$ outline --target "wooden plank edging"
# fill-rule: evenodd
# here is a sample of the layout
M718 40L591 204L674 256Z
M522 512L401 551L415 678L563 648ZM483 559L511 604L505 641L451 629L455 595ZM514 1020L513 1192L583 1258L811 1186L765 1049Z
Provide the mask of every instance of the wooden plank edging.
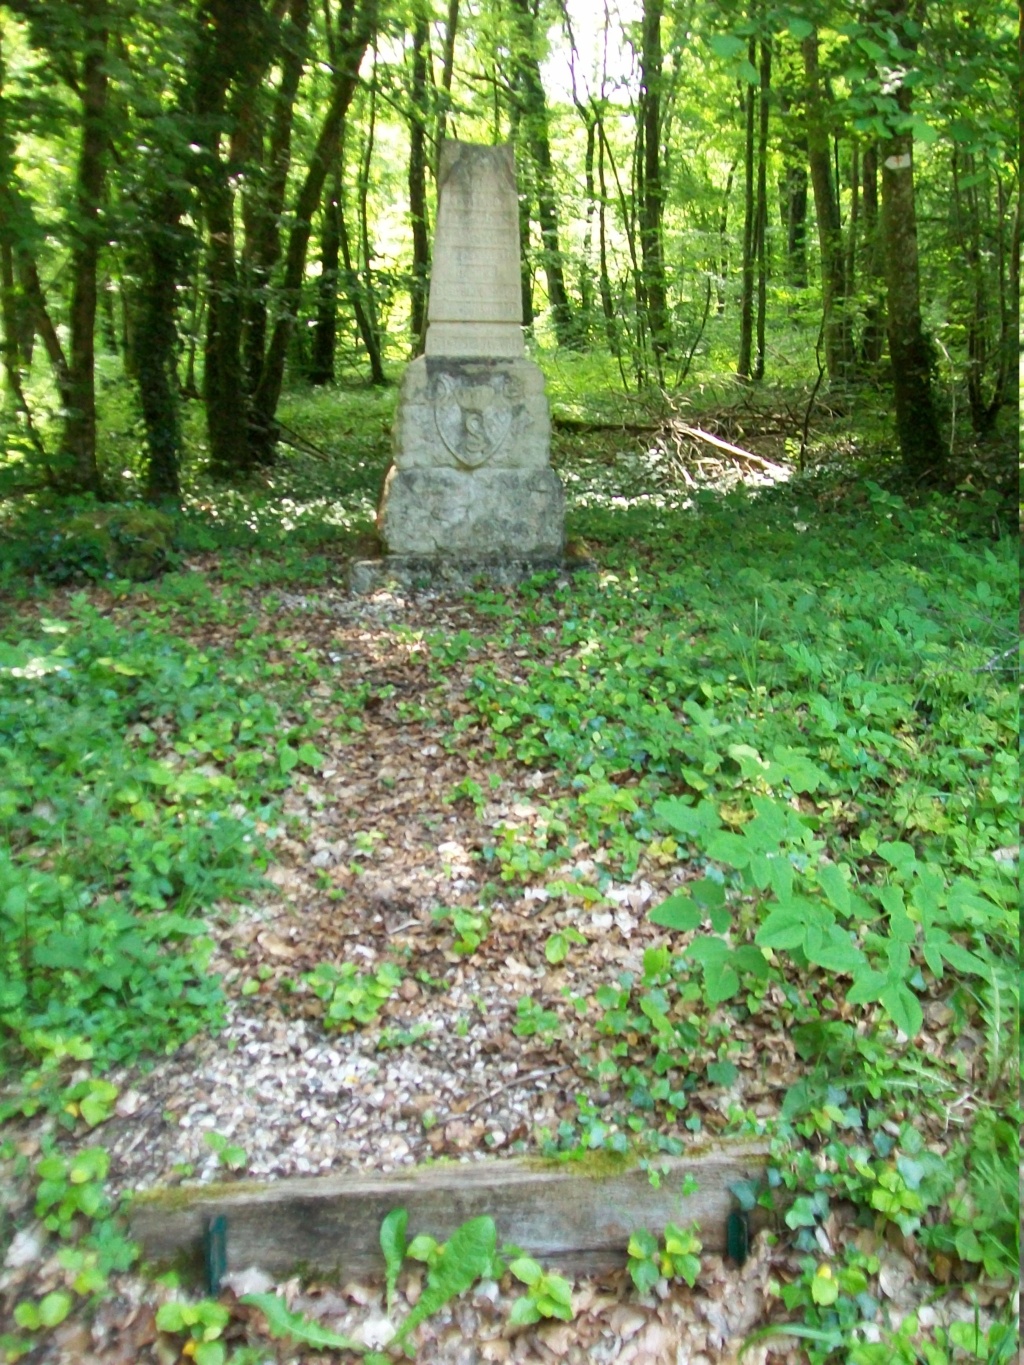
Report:
M349 1278L383 1273L378 1227L389 1210L401 1206L409 1210L409 1236L426 1232L443 1242L465 1219L489 1213L497 1224L499 1244L511 1241L544 1262L579 1274L623 1265L629 1236L641 1227L660 1233L667 1221L698 1225L705 1251L724 1252L728 1214L737 1207L730 1185L757 1176L768 1162L768 1144L748 1141L718 1141L697 1147L691 1154L651 1162L662 1173L656 1189L647 1169L599 1154L581 1161L502 1159L418 1167L383 1175L292 1178L261 1184L246 1182L161 1189L136 1194L130 1210L131 1236L141 1244L145 1258L158 1263L199 1256L208 1221L217 1214L227 1217L227 1271L254 1266L281 1277L300 1267ZM698 1182L694 1194L680 1194L686 1176Z

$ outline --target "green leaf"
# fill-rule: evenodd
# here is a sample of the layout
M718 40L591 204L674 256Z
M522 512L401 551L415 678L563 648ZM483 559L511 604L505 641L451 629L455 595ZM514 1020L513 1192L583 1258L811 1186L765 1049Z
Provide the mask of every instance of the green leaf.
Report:
M172 1333L184 1331L187 1325L185 1321L184 1305L176 1300L172 1300L159 1306L156 1315L156 1325L159 1330Z
M556 931L547 937L544 950L546 959L551 965L559 965L567 958L569 945L565 932Z
M194 1357L195 1365L224 1365L227 1358L227 1349L224 1343L220 1341L208 1341L197 1345Z
M635 1286L641 1294L651 1291L661 1278L660 1270L656 1262L650 1259L630 1259L628 1263L629 1272Z
M811 1296L816 1305L825 1307L830 1306L836 1302L839 1296L839 1284L831 1275L829 1267L823 1265L811 1279ZM823 1270L830 1273L822 1274Z
M654 813L676 833L682 834L692 841L700 843L705 835L720 827L721 823L716 807L711 801L701 800L696 807L679 798L665 798L654 803Z
M847 915L850 910L850 893L849 886L839 866L833 863L824 863L818 869L818 882L829 901L840 914Z
M881 993L879 998L883 1006L898 1029L910 1038L916 1037L923 1025L923 1014L921 1006L915 994L902 982L890 982Z
M689 896L680 890L669 897L650 912L650 921L656 925L678 932L687 932L700 926L703 920L703 913Z
M433 1257L439 1245L435 1239L427 1234L418 1234L408 1245L405 1253L409 1258L423 1262L429 1262Z
M529 1287L533 1287L539 1283L544 1274L542 1266L532 1258L524 1256L515 1259L509 1263L508 1269L516 1278Z
M746 40L730 34L711 34L708 39L709 45L714 53L723 59L730 60L745 52L748 45Z
M300 1314L288 1311L283 1299L272 1293L244 1295L239 1301L257 1308L264 1314L271 1335L277 1338L287 1338L319 1350L331 1349L352 1351L362 1354L365 1348L362 1344L332 1331Z
M846 1001L851 1004L866 1004L880 1000L882 992L887 986L889 979L885 974L870 968L866 968L857 972L852 985L846 992Z
M541 1316L539 1308L533 1299L528 1295L524 1295L514 1301L508 1316L508 1324L513 1327L529 1326L538 1322Z
M14 1320L17 1325L28 1331L38 1331L42 1325L39 1307L34 1301L22 1301L15 1306L13 1314Z
M718 862L740 869L748 865L751 855L751 844L741 836L725 830L716 833L708 840L705 847L708 857Z
M787 24L788 30L792 37L798 41L802 41L812 35L814 31L814 25L809 21L799 17L791 16L787 18Z
M386 1268L386 1300L389 1312L392 1304L399 1274L406 1254L407 1245L406 1236L408 1217L407 1209L400 1207L390 1211L382 1221L379 1237Z
M807 927L807 918L803 908L806 903L797 898L787 905L773 908L755 934L755 943L761 947L785 949L793 949L802 946Z
M710 1081L715 1084L727 1087L734 1083L738 1075L738 1069L734 1063L726 1061L718 1061L707 1064L707 1074Z
M831 971L851 975L865 964L864 954L857 946L851 935L839 926L834 925L822 930L819 942L813 950L805 944L805 950L810 961Z
M493 1218L482 1216L463 1223L445 1244L442 1255L428 1270L427 1284L415 1306L399 1328L395 1341L403 1339L421 1322L434 1314L440 1307L466 1290L492 1268L496 1247L496 1228Z

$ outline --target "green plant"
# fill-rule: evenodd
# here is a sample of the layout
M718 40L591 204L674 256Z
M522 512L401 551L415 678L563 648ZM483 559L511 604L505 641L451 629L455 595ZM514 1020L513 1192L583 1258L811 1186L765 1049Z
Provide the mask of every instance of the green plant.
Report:
M510 1273L527 1287L527 1293L516 1300L511 1308L508 1320L510 1326L520 1327L533 1324L543 1319L553 1318L571 1322L573 1315L571 1282L556 1274L545 1272L542 1266L531 1257L520 1255L510 1261L508 1268Z
M568 956L571 945L586 945L587 941L586 936L570 926L565 929L556 931L549 935L545 943L544 951L547 961L552 965L560 965Z
M537 1036L548 1038L553 1037L559 1027L558 1015L552 1010L546 1009L531 997L523 997L517 1000L516 1021L511 1030L517 1037L532 1037Z
M326 1027L347 1031L372 1022L382 1007L391 998L401 981L403 972L393 964L385 962L373 973L360 973L353 962L345 962L339 969L328 963L321 964L303 977L315 993L327 1006L324 1019Z
M474 952L481 944L489 931L491 915L488 909L482 907L472 910L460 907L438 907L433 912L433 919L438 922L450 920L457 936L453 945L454 952L461 955L468 955Z
M660 1278L680 1278L693 1288L700 1271L700 1252L703 1246L696 1234L696 1227L684 1229L671 1222L666 1224L661 1240L646 1229L641 1229L631 1235L627 1250L627 1268L635 1286L642 1293L649 1292Z
M156 1313L156 1325L160 1331L175 1334L187 1334L188 1346L183 1352L194 1360L196 1365L225 1365L227 1358L227 1348L221 1337L231 1318L230 1309L214 1300L191 1302L175 1299L161 1304Z
M80 1215L89 1220L106 1217L110 1212L110 1205L104 1190L104 1184L109 1167L109 1155L104 1148L86 1148L69 1158L56 1153L43 1157L36 1165L35 1172L39 1182L36 1192L35 1210L47 1229L66 1239L73 1235L75 1222Z
M247 1160L247 1154L245 1148L235 1144L231 1144L228 1138L218 1132L208 1131L203 1134L205 1143L215 1154L219 1165L231 1171L239 1171L245 1167Z

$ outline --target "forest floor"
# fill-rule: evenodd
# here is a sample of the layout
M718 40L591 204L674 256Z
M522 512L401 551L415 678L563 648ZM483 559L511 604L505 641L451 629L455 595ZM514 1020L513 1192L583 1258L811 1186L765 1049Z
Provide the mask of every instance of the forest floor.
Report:
M998 664L1010 621L1002 552L968 537L936 568L943 528L890 495L832 481L782 497L786 441L704 421L699 431L752 447L747 461L671 428L629 457L578 434L567 437L562 467L594 572L509 592L348 594L341 559L324 552L309 584L298 569L194 550L158 584L55 591L17 605L19 639L53 622L100 621L132 669L149 633L205 661L259 655L255 686L291 685L279 722L295 739L271 792L241 779L233 745L152 706L132 720L149 759L212 784L232 772L233 815L246 820L265 875L259 889L209 901L202 919L211 944L202 970L223 980L224 1015L166 1056L108 1066L109 1102L93 1126L25 1105L0 1130L6 1257L0 1285L0 1342L9 1360L95 1362L205 1360L198 1344L157 1326L157 1312L180 1288L114 1266L106 1293L85 1292L70 1218L61 1248L32 1212L37 1163L103 1146L109 1197L154 1185L396 1168L432 1160L625 1148L677 1153L700 1136L765 1134L775 1140L784 1198L742 1266L705 1254L695 1286L663 1278L641 1295L624 1271L575 1281L571 1320L512 1328L508 1312L522 1285L487 1279L416 1329L419 1361L677 1361L700 1365L857 1359L942 1360L1003 1359L1015 1285L985 1237L1005 1238L1017 1211L980 1208L969 1134L980 1120L989 1154L1002 1159L1013 1107L990 989L961 986L918 953L903 966L915 1006L846 1003L844 978L798 954L757 949L771 966L730 986L714 953L683 958L695 942L750 946L766 885L728 845L787 811L763 856L849 865L848 886L875 882L889 846L892 883L916 856L954 888L973 876L978 904L947 924L956 944L999 954L1009 921L992 926L1017 853L1004 797L990 793L1012 687ZM294 1279L277 1288L292 1309L372 1347L387 1344L383 1285ZM267 1340L260 1312L237 1298L276 1287L259 1274L234 1274L220 1297L230 1310L207 1361L350 1359ZM972 802L953 809L937 773L950 751L970 752ZM14 1317L17 1304L74 1301L53 1328ZM399 1279L398 1319L423 1293L422 1266ZM672 931L650 917L665 902L701 907ZM775 485L765 509L722 484ZM967 685L976 729L951 733ZM890 658L872 653L886 633L850 639L888 619ZM706 523L685 545L674 540L687 514ZM859 708L858 757L839 753ZM86 1064L68 1082L92 1083Z

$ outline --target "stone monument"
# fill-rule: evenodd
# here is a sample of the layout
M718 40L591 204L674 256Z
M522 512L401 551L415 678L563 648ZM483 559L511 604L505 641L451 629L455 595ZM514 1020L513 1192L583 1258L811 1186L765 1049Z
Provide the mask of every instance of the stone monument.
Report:
M388 553L386 570L451 576L453 570L491 567L499 578L560 564L564 545L564 503L562 487L549 462L550 418L541 370L525 356L523 339L517 196L512 146L479 146L446 139L440 157L439 200L428 305L425 353L405 369L393 432L393 464L385 484L378 522Z

